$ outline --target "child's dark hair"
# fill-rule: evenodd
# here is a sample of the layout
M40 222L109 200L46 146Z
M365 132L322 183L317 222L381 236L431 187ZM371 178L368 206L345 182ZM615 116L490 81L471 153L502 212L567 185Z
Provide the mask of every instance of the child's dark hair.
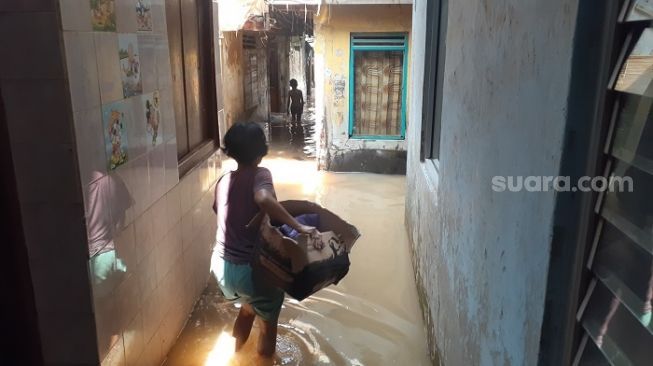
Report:
M291 87L296 88L298 87L298 83L296 79L291 79L289 82Z
M267 155L268 149L264 132L258 124L251 122L247 123L237 123L230 127L224 137L224 146L222 149L227 155L235 160L240 164L248 165L253 163L259 158Z

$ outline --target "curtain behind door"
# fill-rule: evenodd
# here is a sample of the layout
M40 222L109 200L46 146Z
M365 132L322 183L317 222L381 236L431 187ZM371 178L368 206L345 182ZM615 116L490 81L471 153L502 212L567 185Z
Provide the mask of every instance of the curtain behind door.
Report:
M355 90L354 103L354 122L353 135L382 136L399 136L401 132L402 83L403 73L403 51L355 51L354 66L355 77L354 84Z

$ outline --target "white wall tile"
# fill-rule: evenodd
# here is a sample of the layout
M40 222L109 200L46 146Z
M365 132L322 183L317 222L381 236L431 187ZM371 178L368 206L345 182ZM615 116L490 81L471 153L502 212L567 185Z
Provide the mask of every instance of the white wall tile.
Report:
M135 33L137 30L136 1L136 0L115 0L116 22L116 26L117 32L122 33Z
M180 257L182 253L181 224L177 224L159 244L156 251L157 255L157 286L162 286L163 279L172 269L173 265Z
M181 217L182 231L182 242L184 250L188 250L193 244L194 235L193 228L193 223L192 216L189 211L189 213Z
M181 219L181 186L177 185L166 194L166 210L167 220L166 220L168 227L173 227L179 223Z
M92 31L91 20L90 0L59 0L63 29L67 31L81 31L88 32Z
M156 290L157 282L158 271L157 266L157 261L158 257L155 251L150 251L141 261L138 266L137 271L139 278L139 286L142 299L147 297Z
M129 272L136 270L138 263L136 252L136 244L134 228L134 224L130 224L118 233L117 234L114 239L114 243L116 252L116 257L120 259L124 264Z
M167 89L171 89L172 85L172 77L169 46L167 37L159 35L155 37L155 59L157 74L157 81L158 89L162 90Z
M128 274L116 289L115 295L120 316L117 320L119 321L121 331L127 328L134 318L140 309L140 299L139 295L140 291L138 276Z
M183 253L183 269L182 267L184 282L184 296L190 298L195 299L196 287L197 285L195 279L194 281L195 263L197 252L192 250L185 250Z
M123 224L120 228L125 228L127 225L132 224L135 218L136 205L136 201L134 184L132 176L132 166L128 163L117 167L112 173L116 179L121 179L125 185L131 199L130 206L125 213L125 220Z
M162 240L173 227L167 225L167 203L166 199L164 195L153 204L150 209L153 233L153 238L156 246L158 242Z
M140 263L146 255L150 253L155 246L153 229L151 216L151 212L148 210L135 219L134 225L135 241L137 261Z
M164 34L168 33L167 32L166 18L165 11L165 4L164 0L152 0L152 7L153 27L153 31L157 33Z
M190 211L193 206L192 199L192 185L190 175L187 175L181 178L179 184L181 187L181 208L182 216L184 216Z
M101 366L122 366L126 365L125 360L125 354L124 350L123 341L120 337L111 349L101 362Z
M98 349L101 360L104 359L111 349L119 340L121 330L119 325L120 314L116 299L113 292L99 296L94 289L94 307L96 328Z
M128 151L130 159L135 159L145 155L149 147L146 126L146 119L144 101L142 95L138 95L125 99L126 108L129 114L128 119L129 125L127 126L128 146Z
M142 33L137 35L138 40L139 56L141 71L141 77L143 88L143 93L145 94L154 92L158 88L156 50L156 36L151 34Z
M144 155L137 158L128 164L132 170L132 180L134 184L133 194L136 206L135 215L137 216L144 212L149 206L151 202L151 190L149 176L147 156Z
M154 290L145 295L141 294L142 301L143 331L143 338L145 343L149 344L156 331L160 325L163 316L160 305L161 303L160 293L158 290Z
M112 102L123 99L122 83L119 64L118 45L117 33L103 32L95 32L94 34L97 62L100 90L100 95L102 104L106 104Z
M152 198L154 200L161 198L166 192L165 169L165 154L164 145L158 145L148 153L148 159L149 175Z
M179 181L179 172L178 167L177 148L176 139L171 139L164 143L165 154L164 161L165 175L165 179L166 191L169 191L178 185Z
M143 351L145 344L143 328L143 322L142 311L139 311L136 315L133 320L123 332L123 340L125 351L125 359L127 365L138 365L137 362Z
M73 110L77 111L100 107L100 88L98 78L98 72L94 37L92 33L70 32L63 32L69 81Z
M201 167L197 167L189 173L187 179L189 180L191 193L191 202L193 206L197 204L201 198L202 194L202 184L200 175Z
M172 93L171 89L163 89L159 91L161 100L161 122L162 126L163 141L168 141L176 138L176 130L173 99Z
M102 127L102 117L100 107L96 107L86 110L79 111L74 113L74 119L78 161L79 165L81 182L83 186L89 185L92 181L107 174L107 161L104 137Z

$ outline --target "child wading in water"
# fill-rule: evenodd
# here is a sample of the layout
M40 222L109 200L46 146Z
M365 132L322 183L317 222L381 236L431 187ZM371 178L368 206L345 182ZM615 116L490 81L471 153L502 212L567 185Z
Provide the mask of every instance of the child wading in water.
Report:
M257 350L260 355L266 357L272 356L275 351L278 319L284 298L284 291L270 285L253 273L251 265L261 244L258 229L246 229L246 225L260 211L267 213L273 221L289 225L299 232L315 236L319 234L316 228L301 224L287 212L277 200L270 171L258 166L268 149L263 130L255 123L237 123L229 129L224 138L224 152L238 163L238 168L224 175L216 185L214 209L217 215L217 225L216 242L211 260L211 270L226 298L230 300L238 300L242 305L234 326L233 335L236 340L236 351L239 351L248 339L254 321L257 316L261 319L261 327Z
M289 114L292 114L292 123L300 123L302 118L304 102L302 90L297 89L298 83L296 79L291 79L290 82L291 89L289 93L288 102L288 106Z

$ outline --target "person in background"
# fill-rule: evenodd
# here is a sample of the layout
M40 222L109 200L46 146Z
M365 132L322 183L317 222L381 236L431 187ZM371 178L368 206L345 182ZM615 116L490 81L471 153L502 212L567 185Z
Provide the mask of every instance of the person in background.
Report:
M292 114L292 123L300 123L302 117L304 104L305 104L302 91L299 89L297 89L298 83L296 79L291 79L290 82L291 89L289 93L288 102L288 114Z
M242 305L234 325L233 334L236 341L236 353L240 350L249 337L255 317L259 317L262 323L257 349L259 354L264 357L271 357L275 353L278 318L284 298L284 291L270 285L263 278L259 278L252 272L252 263L261 244L258 229L249 229L245 227L259 211L265 212L273 220L289 226L301 233L316 237L319 233L316 228L302 224L292 217L277 200L270 171L258 166L268 149L263 130L256 123L237 123L229 129L224 138L224 152L238 163L237 169L222 176L216 185L213 209L217 215L217 226L216 241L211 260L211 269L226 299L239 301Z

